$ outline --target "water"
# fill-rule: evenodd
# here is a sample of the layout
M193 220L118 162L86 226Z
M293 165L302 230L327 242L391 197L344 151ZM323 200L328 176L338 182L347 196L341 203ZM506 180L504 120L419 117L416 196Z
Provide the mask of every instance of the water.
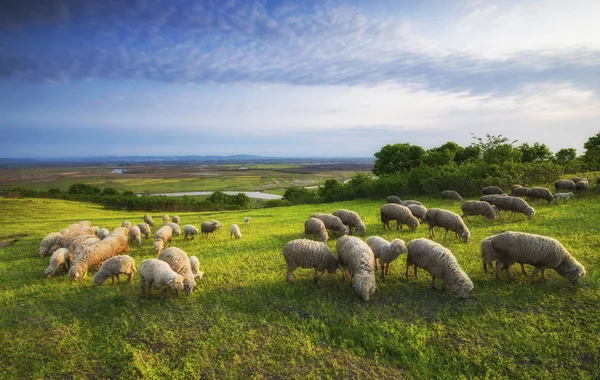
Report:
M239 193L243 193L252 198L265 200L278 199L282 199L282 195L271 194L259 192L230 191L224 191L222 192L228 195L236 195ZM164 193L152 194L149 196L175 196L175 197L188 195L193 196L197 196L210 195L214 192L210 191L195 191L193 192L180 192Z

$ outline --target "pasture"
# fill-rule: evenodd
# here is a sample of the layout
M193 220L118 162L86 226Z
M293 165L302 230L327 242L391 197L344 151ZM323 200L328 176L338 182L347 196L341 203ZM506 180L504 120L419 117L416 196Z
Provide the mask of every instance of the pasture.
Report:
M377 276L378 287L370 302L363 302L338 272L314 285L312 269L296 269L294 285L285 282L285 263L280 250L287 241L303 237L303 222L313 212L331 212L341 207L358 211L367 227L367 234L406 240L428 236L427 226L421 225L416 230L384 231L379 220L379 208L385 200L357 200L337 203L227 212L179 213L182 226L217 218L224 226L214 238L187 240L178 235L172 244L199 258L204 277L192 295L181 294L164 299L158 292L142 299L136 275L132 284L92 286L91 275L75 283L61 271L48 280L43 274L49 259L37 256L38 243L46 234L83 219L112 230L126 219L137 225L144 214L110 210L92 204L42 199L0 199L0 308L0 368L4 378L344 378L355 377L388 378L596 378L600 376L600 233L600 196L593 193L558 206L534 202L536 213L531 221L520 215L489 222L480 218L467 223L472 235L469 243L463 244L450 232L446 238L440 229L435 240L450 249L475 286L468 301L431 288L429 274L419 269L419 278L404 279L405 254L394 261L384 282ZM484 237L509 230L522 231L552 236L560 241L587 270L587 275L575 286L552 270L547 271L548 280L529 281L514 267L515 280L482 273L479 244ZM151 239L130 247L130 254L138 263L154 256ZM441 207L460 213L460 203L419 197L427 207ZM237 222L243 235L241 240L229 239L229 224ZM162 213L153 213L156 232ZM328 246L335 250L335 240L329 240ZM245 216L252 218L248 224L242 223Z

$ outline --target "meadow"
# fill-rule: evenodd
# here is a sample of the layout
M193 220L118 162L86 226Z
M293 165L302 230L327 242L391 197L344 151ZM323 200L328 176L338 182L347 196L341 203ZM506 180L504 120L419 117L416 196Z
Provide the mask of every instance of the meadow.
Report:
M91 275L75 283L62 272L49 279L43 276L49 260L36 254L42 237L81 219L112 230L126 220L139 224L144 214L102 209L99 205L56 200L0 198L0 309L0 370L3 378L433 378L600 378L600 254L600 196L591 193L558 206L535 202L536 213L531 221L521 215L489 222L480 218L468 223L472 236L468 244L461 243L451 232L445 239L441 230L435 240L450 248L475 285L471 299L461 300L455 295L430 288L430 276L421 269L418 278L404 279L405 255L392 263L389 276L383 281L378 277L378 288L369 302L363 302L338 272L314 285L311 269L296 269L294 285L285 281L286 271L281 249L287 241L303 236L303 221L314 212L331 212L341 207L357 211L367 225L367 235L406 240L428 236L427 227L422 225L415 230L384 231L379 219L379 208L385 200L361 200L324 204L225 212L179 213L182 225L216 218L225 226L214 238L187 240L176 236L172 244L199 258L204 277L192 295L163 297L157 292L141 298L137 275L132 284L92 286ZM588 271L576 286L550 269L547 280L536 279L532 284L514 267L515 280L482 273L479 244L484 237L511 229L556 237ZM141 246L131 246L129 253L138 263L154 256L151 240L144 240ZM460 213L460 203L419 196L427 207L442 207ZM230 239L228 229L231 222L241 226L242 240ZM161 213L153 213L158 226ZM252 218L248 224L243 223L244 216ZM335 239L327 243L335 250Z

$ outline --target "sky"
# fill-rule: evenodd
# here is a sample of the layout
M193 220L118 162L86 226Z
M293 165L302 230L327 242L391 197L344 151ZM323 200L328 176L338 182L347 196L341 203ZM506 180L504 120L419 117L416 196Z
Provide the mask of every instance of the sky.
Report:
M106 155L219 155L246 154L289 157L371 157L386 144L411 143L428 149L451 140L465 147L473 142L472 135L500 134L520 143L545 143L552 151L575 147L582 154L584 141L600 131L600 0L536 0L520 1L454 0L348 0L344 1L226 0L202 1L151 0L2 0L0 10L0 158L76 157Z

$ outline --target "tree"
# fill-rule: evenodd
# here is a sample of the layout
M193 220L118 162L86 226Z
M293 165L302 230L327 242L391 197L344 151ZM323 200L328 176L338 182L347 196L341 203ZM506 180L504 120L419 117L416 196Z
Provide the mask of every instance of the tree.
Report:
M558 151L555 155L555 161L559 164L564 165L568 163L576 158L576 150L573 148L563 148Z
M551 159L553 155L549 148L544 144L535 143L531 147L528 143L524 143L518 147L518 148L522 155L521 160L522 163L532 162L547 161Z
M379 152L375 153L376 160L372 172L378 176L383 176L406 172L421 165L422 160L425 154L425 150L419 146L404 143L402 144L389 144L383 147Z
M598 170L600 167L600 132L588 139L586 143L584 143L584 149L583 160L588 169L593 170Z
M466 147L461 150L456 152L454 159L455 163L459 165L466 163L474 162L480 160L482 153L480 146L471 145L471 146Z
M441 147L437 148L433 148L427 151L426 155L423 159L423 164L429 166L433 167L447 165L454 162L455 152L451 150L447 149L443 149Z
M472 146L479 147L482 153L482 157L485 162L489 164L500 164L504 162L519 162L523 153L513 146L518 140L513 140L510 144L508 138L501 135L493 136L495 135L486 134L486 138L484 139L473 134L471 134L473 139L474 139L478 142L472 144Z
M107 188L104 188L100 194L100 195L105 196L114 196L119 194L118 190L115 189L110 187L105 187Z
M335 200L339 200L343 199L344 195L344 185L338 181L334 179L327 179L322 186L318 187L317 194L327 201L330 202Z
M101 190L99 187L91 185L79 183L74 183L69 187L68 192L70 194L80 194L95 195L100 194Z

